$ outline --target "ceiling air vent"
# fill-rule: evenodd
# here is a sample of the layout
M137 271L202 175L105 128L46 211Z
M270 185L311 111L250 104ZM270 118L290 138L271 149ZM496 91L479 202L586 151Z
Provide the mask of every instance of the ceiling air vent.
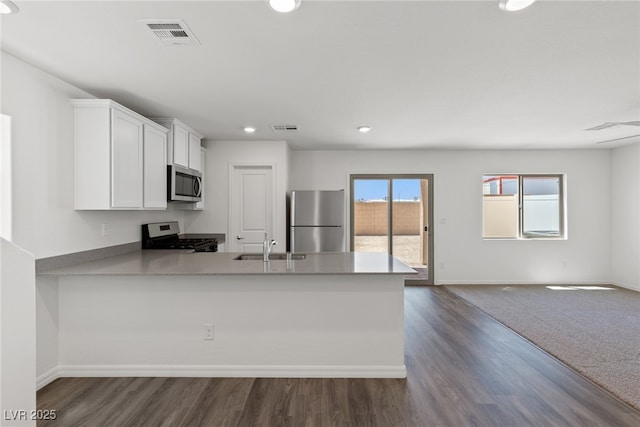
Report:
M276 132L296 132L298 131L298 127L297 125L287 124L272 124L271 126L273 131Z
M166 45L176 46L191 45L201 45L197 39L182 20L154 20L148 19L138 21L146 26L147 29L153 33L156 38Z

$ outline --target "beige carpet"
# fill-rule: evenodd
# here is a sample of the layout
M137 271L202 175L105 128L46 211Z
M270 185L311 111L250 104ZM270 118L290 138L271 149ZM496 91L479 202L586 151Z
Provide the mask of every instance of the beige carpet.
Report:
M607 288L584 286L561 286L554 290L544 286L471 286L445 286L451 291L479 308L576 370L633 406L640 409L640 293L616 287Z

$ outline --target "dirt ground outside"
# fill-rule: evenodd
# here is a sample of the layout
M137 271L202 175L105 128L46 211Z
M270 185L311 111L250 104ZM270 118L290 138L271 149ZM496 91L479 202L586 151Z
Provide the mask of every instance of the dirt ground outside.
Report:
M426 266L421 262L420 255L420 235L407 235L405 236L395 236L393 243L393 255L406 264L413 268L423 268ZM359 252L387 252L388 245L387 242L387 236L367 236L361 235L354 238L354 251Z

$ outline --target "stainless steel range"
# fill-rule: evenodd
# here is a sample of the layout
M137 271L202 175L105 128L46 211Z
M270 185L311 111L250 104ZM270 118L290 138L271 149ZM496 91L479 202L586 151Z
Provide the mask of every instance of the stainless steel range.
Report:
M217 239L211 238L191 238L179 235L179 225L177 221L145 224L142 225L142 249L190 249L196 252L217 252L218 243Z

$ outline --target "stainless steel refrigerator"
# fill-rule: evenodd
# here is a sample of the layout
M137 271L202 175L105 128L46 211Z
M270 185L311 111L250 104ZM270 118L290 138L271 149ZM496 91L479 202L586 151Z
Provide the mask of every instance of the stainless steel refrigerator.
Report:
M295 252L345 252L344 219L345 215L344 204L345 195L343 190L335 191L302 191L296 190L291 192L290 237L290 251Z

